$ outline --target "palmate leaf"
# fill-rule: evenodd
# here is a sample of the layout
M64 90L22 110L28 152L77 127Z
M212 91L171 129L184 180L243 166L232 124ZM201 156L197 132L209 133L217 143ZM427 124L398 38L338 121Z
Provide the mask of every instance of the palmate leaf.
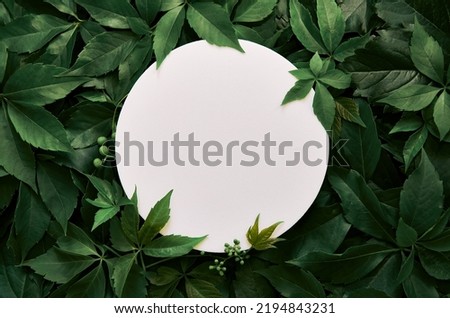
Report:
M282 222L277 222L266 228L259 230L259 219L260 215L258 215L255 220L254 224L249 228L246 234L247 239L251 246L253 248L257 250L264 250L272 248L275 248L274 244L282 240L278 238L272 238L272 234L276 229Z
M231 47L239 51L244 52L238 41L235 31L226 11L220 6L214 3L209 2L205 3L197 2L190 3L187 12L187 19L190 25L201 38L214 45L221 46Z
M268 16L272 13L274 8L277 3L277 0L242 0L236 8L236 12L234 16L234 22L257 22L262 20Z
M73 90L88 80L86 78L64 77L56 77L67 69L51 65L37 64L27 64L15 71L5 84L4 89L4 94L7 99L14 104L28 106L43 106L54 102L67 96Z
M171 10L164 15L159 21L156 27L154 34L154 49L157 60L157 66L160 66L165 58L176 45L180 36L183 25L185 21L186 10L184 6L180 6Z
M97 0L94 2L87 0L75 0L76 3L80 5L87 10L94 19L104 26L119 29L125 29L130 28L126 17L139 17L136 11L133 7L128 1L118 0Z

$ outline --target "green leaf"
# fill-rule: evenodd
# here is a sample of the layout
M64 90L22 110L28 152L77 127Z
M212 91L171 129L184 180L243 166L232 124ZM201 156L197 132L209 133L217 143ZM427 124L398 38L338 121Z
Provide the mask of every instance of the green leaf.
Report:
M128 252L133 251L134 247L130 242L125 235L120 223L117 218L112 218L109 224L110 226L109 228L110 240L112 244L112 247L118 251L123 252Z
M67 292L67 297L74 298L101 298L105 297L106 282L105 275L104 271L101 264L76 282L71 286Z
M114 283L113 287L114 287L115 294L119 297L145 297L147 294L146 286L147 284L144 274L143 270L135 263L136 254L129 254L119 258L114 264L113 268L112 279Z
M443 206L443 185L434 167L428 158L426 153L422 150L422 159L417 169L413 171L404 184L403 189L400 195L400 214L406 223L411 226L421 235L435 224L441 215Z
M412 249L408 256L403 261L399 272L396 281L399 283L403 283L411 274L413 270L414 266L414 261L415 251L416 250Z
M154 238L161 230L165 226L169 219L170 215L170 202L172 191L169 191L162 199L157 202L151 210L138 234L140 243L145 246L151 243Z
M436 96L441 90L441 89L431 86L419 84L414 84L402 87L392 92L387 96L377 102L386 103L395 107L402 110L409 111L417 111L422 109L430 105L433 100Z
M411 227L404 222L403 219L400 218L396 233L396 240L397 242L400 247L409 247L415 244L417 240L418 236L416 231Z
M386 219L385 212L377 197L367 185L363 178L355 170L348 170L341 168L336 168L329 171L328 179L332 187L338 194L341 199L345 217L353 225L358 229L375 237L393 242L393 234L390 226Z
M347 74L342 71L335 69L333 69L320 76L319 81L323 83L324 84L331 86L338 89L345 89L349 87L350 87L351 81L351 75Z
M150 272L149 279L151 283L152 284L158 286L162 286L173 283L174 282L178 280L182 277L182 274L178 271L170 267L162 266L157 268L156 272Z
M450 130L450 121L447 119L450 118L450 95L447 91L443 91L439 97L436 101L434 105L433 112L433 118L436 125L438 129L441 140L447 135Z
M406 296L412 298L414 297L421 298L427 297L434 298L440 297L436 289L433 279L428 276L419 266L414 266L414 268L411 275L403 282L403 286Z
M362 278L368 274L384 260L386 256L394 251L384 246L373 244L367 244L359 246L355 246L348 249L342 254L330 254L322 252L312 252L306 255L288 262L292 264L303 268L310 271L316 276L332 283L350 283Z
M153 55L153 42L152 37L147 35L138 41L136 45L128 56L123 60L119 66L119 80L131 81L130 85L134 84L134 80L144 72L148 65Z
M32 247L42 239L50 223L50 215L46 207L42 201L29 187L22 183L19 189L19 195L14 217L14 224L17 242L20 245L21 257L23 261L27 254Z
M256 258L251 258L247 261L245 261L244 265L239 265L239 268L235 270L235 278L232 283L235 295L238 298L264 298L275 297L275 293L274 289L268 281L268 280L258 273L259 270L264 270L269 265L265 262ZM221 277L216 274L215 277Z
M426 242L420 241L420 245L430 250L438 252L450 252L450 229L448 229L443 232L431 240L425 241Z
M125 29L130 28L126 17L138 17L137 13L133 7L128 1L118 0L97 0L94 2L87 0L74 0L80 5L87 10L92 17L102 25L105 26L118 29Z
M180 6L171 10L164 15L159 21L156 27L154 34L154 43L153 45L157 61L158 68L166 57L176 45L181 34L182 29L185 19L186 11L184 6Z
M72 149L67 138L67 134L63 126L55 116L43 108L34 106L22 105L17 105L12 103L8 103L8 114L16 130L23 140L38 148L55 151L61 151L70 152Z
M444 84L444 55L442 49L438 43L430 36L428 34L416 18L414 24L414 29L411 41L411 58L419 71L431 79L439 83Z
M356 170L367 180L372 176L377 166L380 157L381 149L381 143L379 139L374 119L370 105L366 102L358 98L356 102L359 109L360 116L365 125L365 128L360 125L348 122L343 123L341 138L349 140L343 148L343 151L345 158L349 162L351 167Z
M268 16L272 13L274 8L277 3L277 0L242 0L236 8L236 12L234 16L234 22L257 22L262 20Z
M322 40L321 35L319 30L313 21L310 12L297 0L290 0L290 12L291 20L290 20L293 33L295 34L297 38L303 46L307 49L312 52L317 52L321 54L325 54L326 52L325 46Z
M187 13L187 17L189 24L201 38L214 45L231 47L241 52L244 52L239 43L232 24L229 19L228 15L224 9L220 6L211 2L205 3L196 2L194 3L190 3Z
M135 191L131 200L133 204L127 205L124 209L122 213L121 220L121 227L126 238L131 242L135 244L139 244L139 233L138 235L140 218L138 211L137 204L138 200L137 199L137 192Z
M321 75L322 74L320 74L324 64L318 53L316 52L311 59L309 63L309 66L312 73L317 77Z
M350 122L351 122L355 123L364 128L366 128L365 124L362 120L360 116L360 112L358 104L352 99L343 97L339 97L335 99L336 105L336 110L338 115L342 118Z
M0 165L10 174L29 185L30 185L33 190L37 191L35 180L35 158L30 146L24 142L12 127L7 117L5 108L3 105L4 110L0 108L0 137L0 149L8 149L8 155L0 155Z
M282 105L285 105L291 102L296 100L300 100L306 97L311 90L314 83L314 81L312 80L300 80L295 83L295 84L288 92L283 100Z
M149 24L154 20L158 13L161 8L162 2L166 2L167 1L159 0L136 0L136 7L141 17Z
M8 58L8 52L5 43L1 42L0 43L0 83L4 82L3 81L6 70Z
M0 180L0 210L1 210L6 207L10 204L13 197L18 188L19 184L19 182L13 177L8 175L3 177Z
M352 32L367 33L373 27L376 14L375 13L375 6L376 0L347 0L340 3L340 7L343 13L344 18L346 22L346 30Z
M120 210L119 206L110 206L112 207L103 208L99 209L96 213L94 218L94 222L91 231L93 231L99 226L106 222L115 216Z
M78 31L76 27L71 27L70 29L56 36L48 46L45 53L39 58L36 62L47 64L51 64L62 67L67 68L71 65L73 52L77 36Z
M97 76L105 74L116 69L131 52L136 42L136 39L134 35L128 33L116 32L106 32L97 35L92 38L79 55L77 60L73 66L66 72L62 75L69 76Z
M37 180L39 188L39 192L44 202L52 214L65 231L66 230L68 221L72 215L77 204L78 191L73 182L69 170L50 162L39 162L37 166Z
M46 279L58 283L66 283L93 264L96 260L87 256L76 255L64 252L56 247L52 247L44 254L34 259L25 262L25 265L29 266L37 273L41 275Z
M408 132L415 131L423 126L423 122L422 118L414 114L410 115L406 115L412 113L405 113L402 117L395 125L389 133L390 134L401 132Z
M282 222L277 222L266 228L259 230L259 219L260 215L258 214L253 225L248 229L246 236L248 241L252 247L257 250L263 250L276 247L273 245L280 239L274 238L270 238L275 230Z
M450 253L446 252L439 252L428 250L423 249L419 249L419 257L422 265L427 273L431 276L438 279L443 280L450 280Z
M47 15L26 15L16 19L7 25L0 28L0 41L6 45L9 51L20 53L31 53L41 48L57 35L67 30L71 25L71 24L53 16Z
M59 11L73 16L73 17L77 17L76 13L77 9L74 0L44 0L44 2L46 2L52 5L59 10Z
M57 243L60 249L66 252L79 255L90 256L90 255L94 256L98 255L95 245L91 238L80 228L73 224L69 224L67 234L66 236L62 236L58 238Z
M220 298L224 296L219 291L214 284L208 281L200 279L192 279L188 278L185 282L186 293L189 298Z
M405 169L407 170L414 159L419 152L420 152L424 145L428 136L428 129L424 126L409 137L405 144L403 151L403 156L405 164Z
M313 101L313 106L314 112L323 126L327 130L331 130L332 125L335 117L336 109L335 102L333 97L325 86L317 81L315 88L315 93Z
M164 12L167 11L171 10L185 3L185 1L183 0L164 0L161 2L161 6L160 10ZM151 1L153 0L149 0Z
M272 266L265 269L259 270L257 272L267 278L270 282L280 293L283 297L290 298L313 298L317 297L321 298L325 297L325 293L321 284L313 275L301 269L291 266L279 265L277 266Z
M194 247L204 240L206 236L202 237L193 238L184 236L174 235L167 235L156 239L147 244L143 251L147 255L153 257L166 258L177 257L182 256L189 253Z
M27 64L20 68L9 78L4 87L4 94L10 102L18 105L29 106L43 106L54 102L67 96L69 93L80 85L86 82L85 78L62 77L55 77L66 69L51 65L34 64Z
M345 30L345 23L341 9L339 8L334 0L317 0L317 14L319 27L321 36L324 43L329 52L333 52L340 43L344 34Z
M122 194L121 193L117 193L115 188L114 188L112 184L107 181L91 175L86 175L86 176L92 184L103 197L107 199L110 204L110 205L114 205Z
M354 37L340 44L336 49L333 54L334 59L340 62L342 62L347 58L354 55L356 50L364 48L366 44L370 41L370 37L369 34L367 34L361 37Z

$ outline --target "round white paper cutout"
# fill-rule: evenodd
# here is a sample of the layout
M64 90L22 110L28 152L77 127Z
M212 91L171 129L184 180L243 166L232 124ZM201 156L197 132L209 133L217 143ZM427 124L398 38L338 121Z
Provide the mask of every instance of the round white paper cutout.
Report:
M224 243L239 239L243 248L250 247L244 235L260 213L260 229L279 221L283 222L273 234L278 237L298 221L314 201L324 180L328 158L328 136L312 110L313 91L304 99L281 106L283 99L296 80L288 71L296 69L288 60L270 49L248 41L240 41L245 53L230 48L213 46L204 41L197 41L178 48L171 52L158 69L155 64L149 67L136 83L128 96L120 114L116 134L116 157L118 173L126 194L131 197L137 188L139 214L145 219L152 206L172 189L171 217L161 234L175 234L196 237L208 235L195 249L213 252L223 252Z

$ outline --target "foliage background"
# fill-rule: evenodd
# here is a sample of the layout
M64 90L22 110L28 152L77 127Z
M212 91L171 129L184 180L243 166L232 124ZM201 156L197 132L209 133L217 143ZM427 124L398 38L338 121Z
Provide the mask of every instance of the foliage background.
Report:
M447 0L290 0L290 25L276 22L276 0L131 0L1 0L0 5L0 293L2 297L239 297L447 297L450 293L450 208L450 98L449 94L450 6ZM300 98L313 86L316 91L314 110L325 127L331 129L333 139L346 138L350 140L337 156L348 167L330 168L321 192L308 213L273 249L240 253L236 244L227 249L232 255L206 255L190 250L201 238L172 237L162 238L156 234L169 218L170 193L153 208L151 221L143 223L137 215L134 201L124 198L113 165L108 143L98 137L112 138L116 119L128 91L140 74L156 59L159 64L173 48L201 38L215 44L239 48L238 38L248 39L273 49L292 61L299 69L293 73L300 82L286 95L286 101Z

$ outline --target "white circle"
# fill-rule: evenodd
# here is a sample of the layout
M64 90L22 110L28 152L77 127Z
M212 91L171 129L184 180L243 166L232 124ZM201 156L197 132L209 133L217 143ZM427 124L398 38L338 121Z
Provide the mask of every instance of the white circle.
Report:
M146 218L152 206L172 189L171 217L161 234L175 234L196 237L209 235L196 249L212 252L223 252L224 243L239 239L243 248L249 248L245 233L260 213L260 229L279 221L283 222L273 235L278 237L298 221L316 198L325 176L328 156L328 137L312 109L313 90L305 99L281 106L283 99L296 80L288 71L296 69L288 60L270 49L248 41L240 41L245 53L230 48L213 46L204 41L197 41L173 50L159 68L154 64L139 78L128 96L120 114L116 135L117 168L125 192L130 198L137 187L139 213ZM178 159L172 144L178 132L180 141L187 141L190 133L200 145L191 146L192 158L189 162L189 148L181 145ZM149 157L157 161L163 158L163 141L168 143L168 165L157 167L149 162ZM203 157L207 151L218 150L214 145L224 147L222 156ZM256 163L256 158L242 149L243 145L260 157L257 165L243 166L242 161ZM294 152L300 152L300 162L289 167L286 162L294 159ZM275 147L262 142L269 132ZM185 166L176 163L176 159L184 160ZM154 153L153 157L148 152L150 148ZM240 145L231 147L234 141ZM270 158L264 153L270 150Z

